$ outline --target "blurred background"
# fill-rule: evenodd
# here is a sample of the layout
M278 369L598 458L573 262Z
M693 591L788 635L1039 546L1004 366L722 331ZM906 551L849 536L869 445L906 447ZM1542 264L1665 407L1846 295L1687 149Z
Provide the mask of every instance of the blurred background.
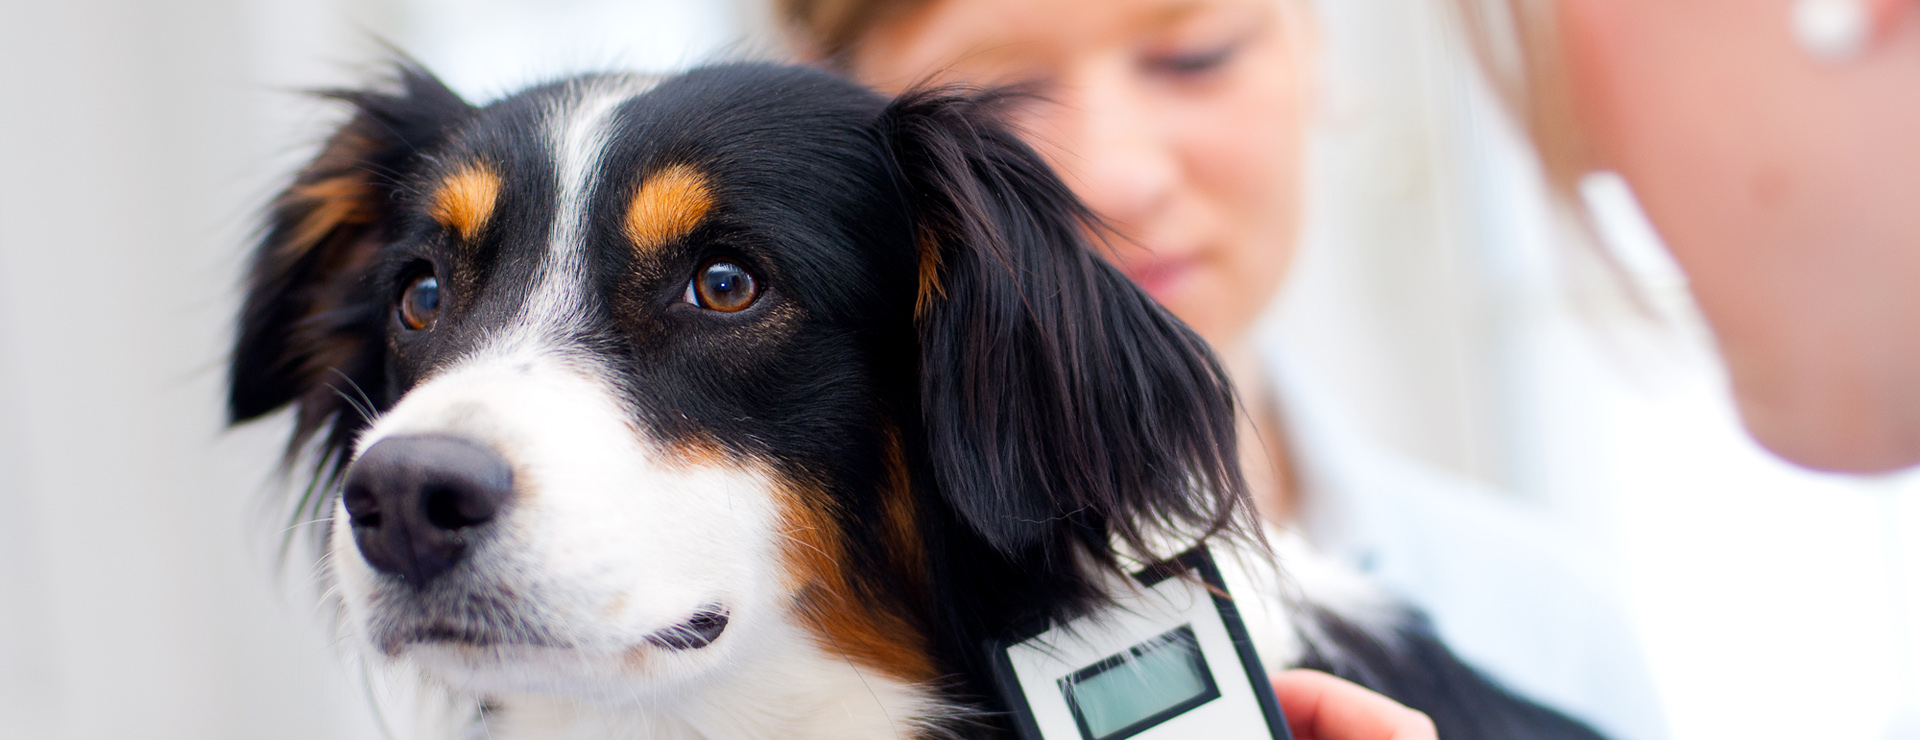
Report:
M670 70L709 59L770 55L776 48L757 0L68 0L0 0L0 738L379 738L365 679L338 654L302 553L276 567L280 527L273 474L285 419L225 431L221 421L222 364L252 217L339 116L293 91L364 80L384 53L380 38L418 57L476 102L564 72L608 68ZM1676 738L1920 738L1920 483L1910 474L1871 479L1816 476L1771 460L1742 434L1682 283L1617 181L1593 176L1583 189L1629 292L1552 212L1534 163L1490 98L1434 0L1327 0L1320 3L1327 55L1309 191L1313 200L1303 261L1265 329L1363 431L1390 448L1503 489L1575 525L1630 609Z

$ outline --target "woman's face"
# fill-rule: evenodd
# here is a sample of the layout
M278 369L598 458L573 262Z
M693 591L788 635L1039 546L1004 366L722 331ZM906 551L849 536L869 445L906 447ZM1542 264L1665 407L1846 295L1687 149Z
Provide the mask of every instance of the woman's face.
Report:
M1281 0L931 0L882 25L861 42L851 62L857 78L893 92L926 80L982 84L1035 83L1045 99L1022 110L1016 123L1080 196L1118 231L1110 257L1118 267L1217 347L1235 344L1273 297L1291 261L1298 219L1304 97L1298 14L1282 12Z
M1560 0L1560 29L1578 116L1596 164L1626 176L1681 266L1722 347L1745 422L1759 441L1783 456L1813 467L1859 471L1887 470L1920 462L1920 4L1909 0L1865 0L1876 30L1855 59L1819 61L1796 44L1790 19L1794 0Z

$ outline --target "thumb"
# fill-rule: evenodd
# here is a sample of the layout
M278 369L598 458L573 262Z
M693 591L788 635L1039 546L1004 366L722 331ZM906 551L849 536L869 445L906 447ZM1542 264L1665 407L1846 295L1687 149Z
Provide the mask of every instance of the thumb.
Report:
M1272 683L1295 740L1437 740L1437 732L1431 720L1425 715L1353 683L1319 671L1289 670L1272 676Z

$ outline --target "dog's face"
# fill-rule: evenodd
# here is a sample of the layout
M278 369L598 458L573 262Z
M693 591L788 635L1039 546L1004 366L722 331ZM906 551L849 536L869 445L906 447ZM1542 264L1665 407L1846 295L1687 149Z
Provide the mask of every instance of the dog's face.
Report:
M331 515L330 563L351 624L372 646L477 688L632 690L625 678L654 685L683 679L792 635L789 605L808 588L839 589L837 574L815 572L818 551L833 554L827 487L879 452L884 419L872 394L876 343L887 330L884 308L912 301L914 286L887 285L914 256L861 253L877 232L907 232L897 208L884 210L887 171L861 124L879 114L880 103L861 92L790 75L784 80L710 74L656 84L627 76L588 79L536 90L476 111L450 107L430 142L402 157L389 175L396 185L363 256L367 263L352 301L381 350L380 381L359 388L381 412L354 441L355 459ZM805 118L768 101L771 82L808 96Z
M897 679L921 682L966 667L973 632L1002 617L1055 612L1093 598L1082 563L1107 564L1109 543L1163 529L1217 530L1235 511L1230 405L1221 375L1195 340L1085 249L1082 215L1062 186L972 98L928 95L891 102L820 73L759 65L707 69L663 81L617 76L575 79L473 109L419 71L403 71L401 94L343 93L359 111L277 203L257 260L234 363L233 414L245 420L290 403L298 406L296 449L317 434L320 484L339 490L312 503L331 522L326 553L349 628L377 652L408 659L464 690L550 692L612 699L684 689L797 643L816 644Z

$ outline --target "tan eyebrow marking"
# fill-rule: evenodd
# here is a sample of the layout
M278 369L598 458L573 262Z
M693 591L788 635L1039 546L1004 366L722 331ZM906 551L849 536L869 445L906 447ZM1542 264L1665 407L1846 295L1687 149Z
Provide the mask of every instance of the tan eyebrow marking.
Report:
M674 164L655 172L646 178L631 201L625 220L626 233L638 247L649 248L686 235L699 225L714 203L712 190L706 177L688 165Z
M482 164L472 163L457 169L442 181L433 198L430 214L437 222L456 231L463 240L472 240L484 229L493 212L501 185L500 177L491 169Z

